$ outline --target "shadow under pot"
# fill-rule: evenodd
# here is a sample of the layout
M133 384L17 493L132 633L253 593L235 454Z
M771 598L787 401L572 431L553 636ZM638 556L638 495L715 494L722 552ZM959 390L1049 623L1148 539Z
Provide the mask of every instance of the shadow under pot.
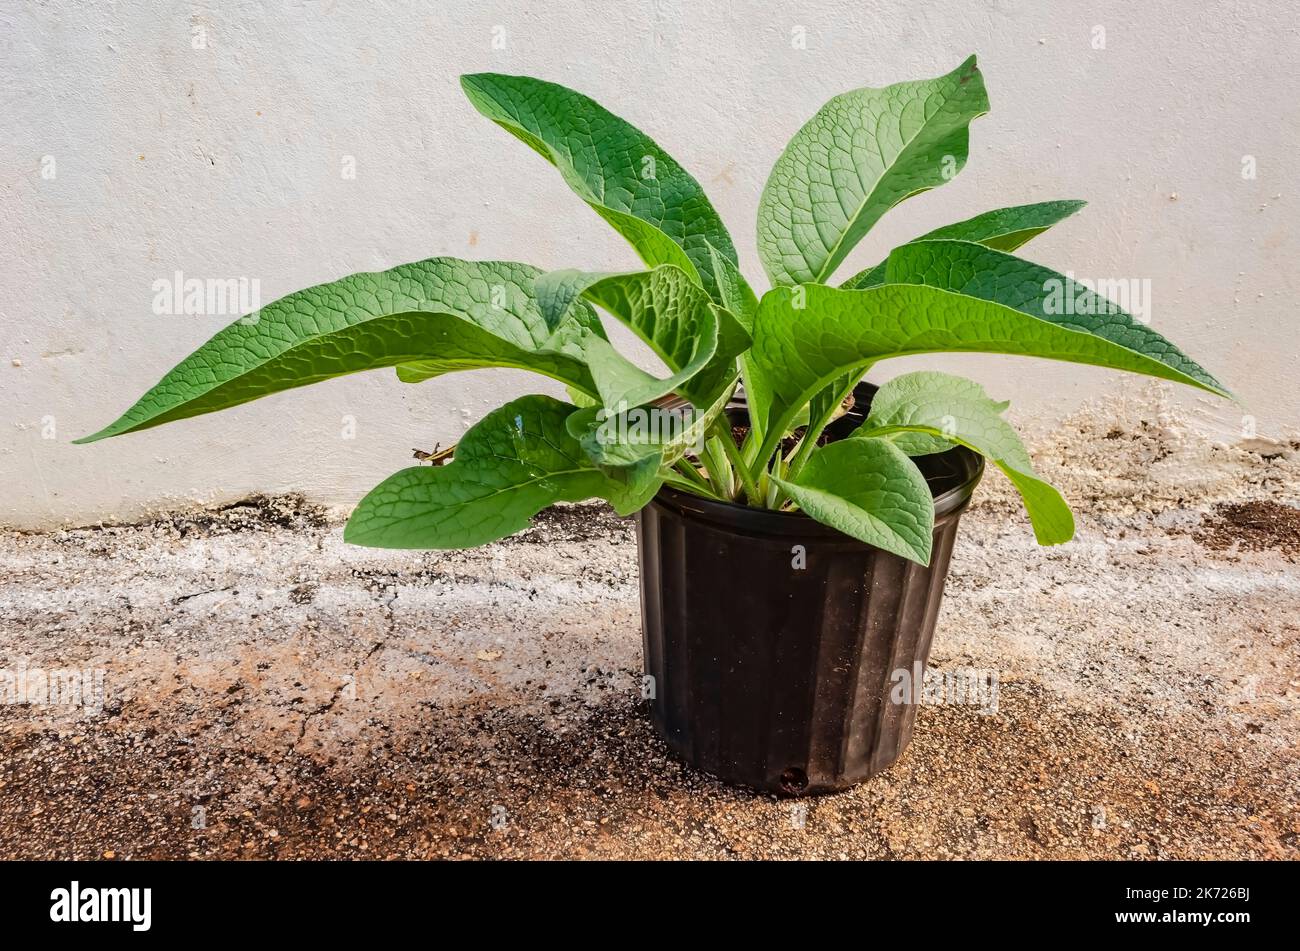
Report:
M927 663L959 520L984 470L981 456L961 447L915 459L931 486L936 508L932 559L928 568L861 542L799 513L782 513L715 501L665 487L637 516L646 684L655 731L689 764L728 782L788 795L825 793L849 788L894 764L911 741L917 703L891 703L898 670L910 677ZM877 387L863 383L854 390L855 408L826 428L830 439L844 438L862 422ZM727 409L735 425L747 421L742 401Z

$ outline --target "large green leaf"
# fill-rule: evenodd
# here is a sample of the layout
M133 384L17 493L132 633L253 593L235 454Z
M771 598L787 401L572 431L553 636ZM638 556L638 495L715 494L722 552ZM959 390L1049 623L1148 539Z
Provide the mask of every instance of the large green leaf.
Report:
M1081 209L1087 202L1075 200L1059 200L997 209L934 230L914 240L919 241L934 238L950 238L976 242L986 246L1008 251L1013 250L1056 223ZM860 272L840 285L843 289L863 289L885 283L887 260ZM845 388L846 381L850 387L861 377L859 372L850 378L835 381L812 400L813 406L833 404Z
M1170 341L1110 301L1058 272L1012 255L971 242L951 240L929 240L910 243L894 250L887 261L886 280L890 283L923 284L1006 305L1021 312L1067 328L1093 334L1158 361L1208 389L1223 392L1222 385Z
M929 80L899 83L882 89L864 88L832 98L794 137L775 164L761 197L758 218L758 247L765 268L773 284L825 283L864 234L892 207L908 197L943 184L964 166L968 153L968 123L989 109L982 77L972 56L950 74Z
M656 461L613 475L593 466L576 440L566 431L565 421L576 407L543 395L525 396L493 411L466 433L456 448L453 461L445 466L413 467L398 472L371 491L356 508L343 533L347 542L371 547L437 549L474 547L506 536L527 527L533 515L554 502L600 497L611 502L620 514L630 514L645 504L661 484Z
M462 76L461 85L475 108L534 149L557 168L571 189L631 243L648 266L675 264L700 281L717 298L710 251L711 247L734 264L737 256L730 235L697 181L648 136L584 95L563 86L523 76L484 73Z
M677 391L698 406L708 406L737 378L736 356L749 346L749 336L730 312L715 305L704 290L685 271L668 264L649 271L624 274L586 274L574 271L553 272L536 279L537 295L551 324L564 328L564 315L578 296L608 311L638 335L663 361L672 374L662 379L645 372L623 357L606 341L587 338L583 350L605 407L612 410L638 406Z
M1059 200L997 209L931 231L913 240L918 241L943 238L975 242L1002 251L1012 252L1031 239L1085 206L1086 202L1078 200ZM840 286L846 289L860 289L885 283L886 260L845 280Z
M1001 415L1008 403L991 400L977 382L934 371L921 371L903 375L883 384L874 396L866 421L853 433L854 438L885 438L909 455L922 455L947 449L956 442L980 453L999 467L1019 490L1039 544L1051 545L1069 541L1074 535L1074 519L1066 502L1056 489L1036 476L1031 460L1016 432Z
M666 377L658 377L640 368L625 357L606 341L592 338L588 343L587 353L588 363L603 407L614 412L649 403L675 392L683 393L693 376L700 372L716 351L716 326L714 322L689 363Z
M934 515L933 497L923 476L909 457L886 439L846 439L814 450L803 470L793 479L775 479L781 487L810 516L866 543L926 565L930 560Z
M592 312L578 313L562 334L553 334L532 300L532 284L539 270L513 262L475 262L435 257L382 272L360 273L291 294L228 326L174 368L113 424L77 442L88 442L234 406L276 392L359 371L420 361L419 370L426 376L472 368L506 366L536 371L590 392L595 385L583 359L578 337L599 332L599 321Z
M758 301L754 291L745 279L734 262L714 251L712 255L714 273L719 293L719 301L736 319L747 332L752 330L753 317L756 310Z
M819 285L772 289L762 298L756 317L751 355L753 405L766 410L763 459L771 452L796 410L832 381L855 369L888 357L935 352L982 352L1025 355L1128 370L1195 386L1223 395L1223 388L1148 354L1141 353L1096 334L1035 317L1007 305L928 286L904 284L887 284L864 290L846 290Z

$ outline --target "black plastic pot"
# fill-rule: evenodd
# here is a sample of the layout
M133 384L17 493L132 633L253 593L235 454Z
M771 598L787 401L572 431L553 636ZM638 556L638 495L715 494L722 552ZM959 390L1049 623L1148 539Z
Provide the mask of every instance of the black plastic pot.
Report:
M665 487L637 517L645 662L654 728L690 764L729 782L795 796L847 789L893 764L911 741L916 704L891 702L895 671L925 669L959 518L984 470L980 456L961 448L917 459L936 497L933 556L928 568L867 545L800 514L774 512L712 501ZM853 412L827 428L834 437L845 436L861 421L876 387L861 383Z

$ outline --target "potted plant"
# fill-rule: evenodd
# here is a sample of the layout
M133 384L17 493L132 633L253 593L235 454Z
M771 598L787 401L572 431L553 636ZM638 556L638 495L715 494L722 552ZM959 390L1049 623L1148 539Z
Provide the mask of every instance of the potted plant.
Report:
M1074 521L1060 493L1038 477L1019 439L978 383L937 372L909 373L875 388L859 381L877 363L900 355L960 351L1020 354L1147 374L1228 395L1214 378L1141 320L1063 275L1012 254L1019 246L1083 206L1074 200L1005 207L921 235L837 286L831 279L859 240L894 204L949 180L967 161L969 124L989 107L973 56L946 76L837 95L798 131L774 166L758 207L758 252L773 286L759 298L741 275L732 239L696 180L643 133L574 90L527 77L479 73L460 80L474 107L554 164L573 191L633 245L647 268L634 273L542 272L525 264L440 257L347 277L284 297L226 328L182 362L111 425L81 442L141 430L347 373L392 366L408 384L458 370L497 366L529 369L565 384L572 401L536 394L511 401L469 428L444 465L407 467L363 498L347 524L344 538L359 545L417 549L470 548L512 534L552 502L600 498L639 520L647 695L658 732L689 761L730 781L795 794L843 788L891 764L909 741L915 708L889 702L890 674L926 663L958 519L988 459L1016 484L1040 544L1070 540ZM612 347L595 307L631 328L663 360L667 376L646 373Z

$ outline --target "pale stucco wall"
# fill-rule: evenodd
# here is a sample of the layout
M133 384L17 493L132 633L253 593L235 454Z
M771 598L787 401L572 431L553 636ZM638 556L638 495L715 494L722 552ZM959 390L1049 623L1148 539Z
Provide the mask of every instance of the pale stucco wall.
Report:
M687 3L13 3L0 12L0 523L31 526L129 517L152 505L298 488L326 502L348 502L409 460L409 448L454 440L467 424L510 395L554 387L519 372L479 372L406 388L388 370L335 381L226 412L82 448L67 441L101 426L228 319L154 315L152 282L172 275L258 278L264 302L309 284L438 254L526 260L543 267L629 268L632 252L566 189L552 168L473 112L458 90L457 74L481 70L530 73L582 89L649 132L703 182L734 233L750 280L763 278L752 244L756 202L769 168L790 134L832 93L941 73L977 51L994 108L973 127L971 162L955 181L894 210L850 259L842 273L875 260L895 242L991 207L1054 198L1088 198L1086 211L1025 249L1030 256L1083 277L1150 279L1153 323L1239 392L1247 409L1184 398L1207 427L1233 439L1248 412L1264 434L1286 432L1300 416L1295 377L1298 347L1296 155L1300 155L1300 79L1295 4L1003 2L891 3L863 0L760 4L694 1ZM1056 418L1117 384L1108 372L999 357L943 362L979 378L1027 421ZM356 178L342 177L345 157L355 158ZM1248 154L1258 175L1242 177Z

